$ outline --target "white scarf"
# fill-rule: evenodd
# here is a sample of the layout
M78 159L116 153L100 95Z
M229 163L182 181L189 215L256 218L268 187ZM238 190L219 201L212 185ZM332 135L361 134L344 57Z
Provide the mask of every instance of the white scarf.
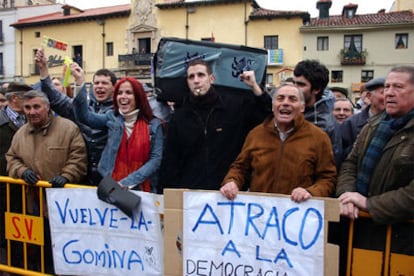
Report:
M119 112L124 119L124 123L127 135L127 138L129 138L133 130L133 128L138 116L139 109L137 109L125 114L119 110Z

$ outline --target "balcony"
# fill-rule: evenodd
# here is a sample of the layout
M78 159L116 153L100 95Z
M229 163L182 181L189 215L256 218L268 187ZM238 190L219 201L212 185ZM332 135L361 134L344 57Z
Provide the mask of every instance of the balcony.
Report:
M143 54L134 54L118 55L118 57L119 67L128 69L129 68L134 68L138 66L151 66L152 54L150 53L147 53Z
M267 65L270 66L276 66L283 65L283 49L268 49L268 58Z
M365 65L366 61L367 52L366 50L358 51L354 51L347 49L342 49L340 53L341 63L341 65Z

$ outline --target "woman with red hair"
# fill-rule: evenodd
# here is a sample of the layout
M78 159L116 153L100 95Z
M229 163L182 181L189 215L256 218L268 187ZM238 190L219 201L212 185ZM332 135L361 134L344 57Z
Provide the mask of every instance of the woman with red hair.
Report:
M115 84L113 98L114 110L103 114L99 114L89 111L87 105L87 92L84 84L74 101L74 105L75 113L80 122L84 123L93 128L101 129L108 128L108 139L98 166L99 173L104 177L109 175L121 185L136 190L140 190L150 192L156 192L157 182L157 172L160 166L162 157L163 141L163 133L160 119L154 117L142 85L139 81L131 77L124 77ZM77 74L72 71L75 77L76 84L80 82L84 83L83 78L78 78Z

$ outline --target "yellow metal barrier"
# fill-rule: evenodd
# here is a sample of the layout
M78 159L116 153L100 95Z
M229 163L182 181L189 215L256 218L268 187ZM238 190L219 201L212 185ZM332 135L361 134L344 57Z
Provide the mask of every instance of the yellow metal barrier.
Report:
M391 252L392 229L392 225L386 225L385 246L383 251L356 248L353 244L354 240L354 235L355 221L350 219L349 229L347 255L346 274L347 276L354 275L358 276L369 275L388 276L392 275L401 276L414 276L414 256L394 253ZM369 214L365 212L359 212L359 218L370 218ZM412 220L407 223L414 223Z
M0 271L24 275L45 275L45 260L44 235L44 188L50 188L51 184L46 181L40 181L34 186L27 185L23 180L0 176L0 185L5 185L6 187L5 237L7 242L7 252L6 250L7 259L6 263L0 263ZM38 215L28 214L27 209L26 194L29 189L36 189L38 196L39 208ZM21 187L21 213L11 211L11 185L20 185ZM22 267L12 265L12 247L17 251L23 251ZM29 263L29 255L28 251L36 247L40 249L40 264ZM90 188L90 186L71 184L66 184L64 188ZM40 267L39 272L32 268L37 266ZM16 206L17 202L13 202L13 205Z
M24 275L51 275L45 273L44 244L43 214L44 192L44 188L50 188L51 184L46 181L40 181L34 186L27 185L23 180L0 176L0 185L6 185L6 200L7 206L6 215L7 264L0 264L0 271ZM350 220L347 253L346 276L353 275L358 276L373 275L390 276L388 275L409 276L414 276L414 256L391 253L391 243L392 225L387 226L385 247L384 251L378 251L354 248L353 246L354 234L354 221ZM26 191L28 187L38 189L39 199L39 216L27 214L26 197ZM22 213L14 213L10 211L11 202L10 197L10 185L20 185L22 190L22 197L21 201L22 209ZM33 244L40 247L40 271L31 270L28 261L28 246ZM23 267L18 267L12 266L11 253L11 242L23 244ZM91 186L72 184L66 184L64 188L91 188ZM369 218L368 213L360 212L359 217L364 218ZM414 221L409 222L414 223Z

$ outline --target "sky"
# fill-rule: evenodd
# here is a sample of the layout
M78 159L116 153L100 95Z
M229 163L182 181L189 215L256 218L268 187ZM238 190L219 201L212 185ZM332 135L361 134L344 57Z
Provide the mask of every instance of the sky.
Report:
M378 12L380 9L384 9L388 12L393 4L394 0L332 0L332 5L330 11L330 15L337 15L341 14L343 6L350 3L358 4L358 8L357 13L362 14ZM306 11L310 13L312 17L318 17L319 12L316 8L316 4L317 0L256 0L259 5L263 8L277 10L289 10ZM124 4L130 3L130 0L58 0L58 2L64 3L83 9Z

